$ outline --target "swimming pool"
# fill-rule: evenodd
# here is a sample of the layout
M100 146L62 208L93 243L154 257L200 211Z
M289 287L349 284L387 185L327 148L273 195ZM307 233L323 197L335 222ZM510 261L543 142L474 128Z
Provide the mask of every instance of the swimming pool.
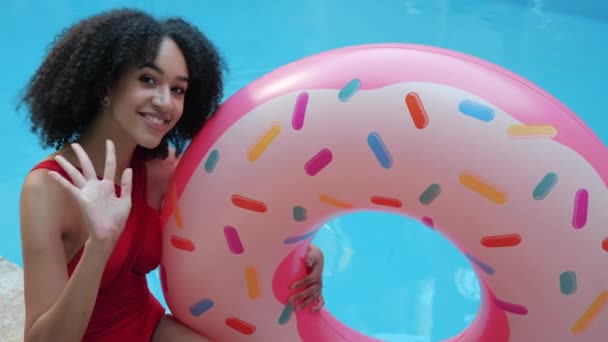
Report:
M217 44L228 60L231 71L227 79L226 96L230 95L259 76L295 59L336 47L375 42L407 42L445 47L481 57L515 71L546 89L579 114L604 142L608 141L608 126L603 116L603 83L608 75L604 56L608 49L599 42L608 32L608 5L591 1L574 2L563 0L460 1L440 0L401 1L387 0L375 6L364 0L315 0L295 2L257 1L182 1L178 3L135 1L90 1L85 5L75 1L47 1L13 1L6 3L0 17L0 51L5 68L0 101L6 123L0 127L0 138L7 151L0 171L1 213L5 221L0 247L0 254L21 266L18 223L18 198L21 182L27 170L48 152L41 149L20 116L14 114L14 101L17 93L40 61L45 46L61 28L82 17L115 6L132 5L160 15L174 14L181 15L199 25ZM366 333L394 341L434 341L453 335L465 328L475 315L479 301L479 289L471 265L450 243L422 225L401 217L368 213L357 213L328 222L314 241L326 252L325 290L328 308L346 323ZM149 277L155 293L161 298L157 276L155 272Z

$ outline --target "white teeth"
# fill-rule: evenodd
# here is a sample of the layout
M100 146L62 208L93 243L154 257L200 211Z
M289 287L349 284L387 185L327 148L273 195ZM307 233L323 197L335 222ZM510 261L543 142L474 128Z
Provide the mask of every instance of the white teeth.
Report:
M162 120L153 116L146 114L145 117L147 120L155 124L163 124L165 123L164 120Z

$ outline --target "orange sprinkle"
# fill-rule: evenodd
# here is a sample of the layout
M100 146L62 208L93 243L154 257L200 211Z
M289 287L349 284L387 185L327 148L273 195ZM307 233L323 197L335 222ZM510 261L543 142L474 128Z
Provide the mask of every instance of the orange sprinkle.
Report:
M229 317L225 322L227 326L245 335L249 335L253 334L256 330L255 326L251 324L234 317Z
M173 210L175 222L177 227L179 228L183 228L184 227L182 218L181 213L179 209L178 202L178 196L176 187L175 184L172 188L170 197L171 205Z
M414 92L411 92L405 96L405 102L409 110L410 114L415 126L419 129L425 128L429 123L428 117L418 93Z
M279 134L281 130L280 124L274 123L258 140L255 145L252 146L249 151L247 157L250 162L256 162L266 150L273 142Z
M249 210L257 212L267 212L267 206L262 202L238 195L234 194L231 199L234 205L243 209Z
M195 246L193 242L187 239L179 237L175 235L171 235L171 244L175 247L182 250L189 251L191 252L195 250Z
M549 125L511 125L508 129L509 136L514 138L519 137L528 137L551 138L557 135L557 130L555 126Z
M351 204L341 201L330 196L325 194L320 195L320 200L325 203L336 207L343 208L350 208L354 207Z
M255 299L261 297L261 280L258 273L257 269L254 267L245 267L245 277L247 285L248 290L248 294L251 299Z
M371 202L378 205L393 207L399 208L403 206L401 200L393 198L377 196L372 196L371 198Z
M486 247L509 247L518 245L521 241L521 236L518 234L509 234L505 235L488 236L481 239L481 244Z
M497 204L503 204L507 202L507 197L506 193L491 185L491 184L480 177L470 172L467 172L460 175L460 183L467 188L480 195L488 200Z
M608 300L608 291L602 291L596 298L589 307L583 314L575 323L571 328L571 332L575 334L584 332L588 328L591 323L598 315L605 305Z

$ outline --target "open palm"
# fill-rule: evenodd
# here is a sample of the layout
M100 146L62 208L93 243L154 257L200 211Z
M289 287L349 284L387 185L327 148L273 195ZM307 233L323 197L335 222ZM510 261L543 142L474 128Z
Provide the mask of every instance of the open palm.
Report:
M79 204L90 234L90 238L96 242L115 243L118 239L123 230L131 209L132 170L127 168L122 175L120 196L116 196L114 181L116 165L115 147L109 139L106 144L106 159L103 179L97 176L91 161L82 147L76 143L71 145L78 158L82 169L82 173L74 166L61 156L57 156L56 160L72 179L72 183L52 170L51 175L65 188L70 192Z

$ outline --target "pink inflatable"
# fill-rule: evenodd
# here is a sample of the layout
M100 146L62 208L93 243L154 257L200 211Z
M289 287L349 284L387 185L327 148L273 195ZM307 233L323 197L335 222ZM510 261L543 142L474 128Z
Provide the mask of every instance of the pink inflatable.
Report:
M376 341L342 324L326 310L314 314L306 310L295 312L287 302L290 282L306 273L301 259L319 227L334 216L357 210L380 210L400 213L419 220L443 233L472 261L481 282L483 294L480 310L472 325L449 341L475 342L482 341L602 341L608 334L606 302L608 298L607 190L608 154L604 145L578 117L550 95L524 79L493 64L455 52L422 46L392 44L348 47L316 55L288 64L258 79L228 99L183 155L162 212L164 231L161 275L165 300L177 319L217 341ZM383 234L382 227L370 227L369 234Z

